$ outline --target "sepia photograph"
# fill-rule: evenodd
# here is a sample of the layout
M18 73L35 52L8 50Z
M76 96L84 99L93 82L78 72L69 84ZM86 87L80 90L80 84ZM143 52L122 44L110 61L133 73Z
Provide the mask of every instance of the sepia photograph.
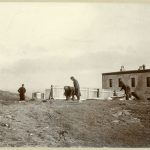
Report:
M0 147L26 147L71 148L150 148L150 61L149 57L150 53L150 3L108 2L66 2L0 2L0 109Z

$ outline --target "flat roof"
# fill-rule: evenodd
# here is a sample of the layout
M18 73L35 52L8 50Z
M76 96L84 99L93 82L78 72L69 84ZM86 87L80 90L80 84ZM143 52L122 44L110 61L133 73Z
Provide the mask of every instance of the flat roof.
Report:
M139 73L145 73L150 72L150 69L147 69L143 70L134 70L122 71L114 72L102 73L102 75L112 75L125 74Z

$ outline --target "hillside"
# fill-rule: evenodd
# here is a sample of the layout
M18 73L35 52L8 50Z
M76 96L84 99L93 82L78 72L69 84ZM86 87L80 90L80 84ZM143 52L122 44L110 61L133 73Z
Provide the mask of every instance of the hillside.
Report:
M3 103L7 102L6 103L10 101L10 102L14 102L19 100L19 94L18 93L14 93L7 91L0 90L0 99ZM29 98L27 97L25 98L29 100Z
M0 90L0 100L8 100L6 101L12 100L12 101L20 99L19 98L19 97L18 93L13 93L8 91L4 91Z
M5 146L14 147L40 146L45 147L150 147L150 102L122 101L117 100L115 101L99 101L93 100L85 101L81 103L71 101L67 102L63 100L56 100L52 101L45 101L47 102L38 101L16 102L12 104L1 104L0 117L0 146L3 147Z

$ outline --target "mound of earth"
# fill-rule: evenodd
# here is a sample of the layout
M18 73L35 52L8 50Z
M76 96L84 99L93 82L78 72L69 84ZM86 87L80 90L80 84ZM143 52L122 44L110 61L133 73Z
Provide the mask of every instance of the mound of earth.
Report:
M35 147L39 146L46 147L150 147L150 102L134 101L107 101L93 100L85 101L81 103L69 101L59 100L49 100L45 101L33 101L19 102L13 103L9 105L4 105L0 103L1 107L0 114L0 147L26 147L30 146Z

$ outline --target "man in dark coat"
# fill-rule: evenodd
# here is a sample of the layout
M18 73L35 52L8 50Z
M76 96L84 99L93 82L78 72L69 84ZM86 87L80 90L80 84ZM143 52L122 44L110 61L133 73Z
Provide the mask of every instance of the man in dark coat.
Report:
M121 90L119 91L124 90L126 96L126 100L130 100L129 99L131 96L131 91L129 86L124 84L123 81L120 81Z
M71 96L73 101L74 99L75 91L74 87L66 86L64 86L64 95L66 96L66 100L70 100L69 99Z
M20 97L20 101L25 100L25 97L26 89L24 88L24 84L22 84L22 88L21 86L18 90Z
M77 100L80 100L81 93L80 92L80 87L78 82L73 76L70 78L73 82L74 88L75 90L75 94L77 98ZM74 95L73 98L74 100Z

